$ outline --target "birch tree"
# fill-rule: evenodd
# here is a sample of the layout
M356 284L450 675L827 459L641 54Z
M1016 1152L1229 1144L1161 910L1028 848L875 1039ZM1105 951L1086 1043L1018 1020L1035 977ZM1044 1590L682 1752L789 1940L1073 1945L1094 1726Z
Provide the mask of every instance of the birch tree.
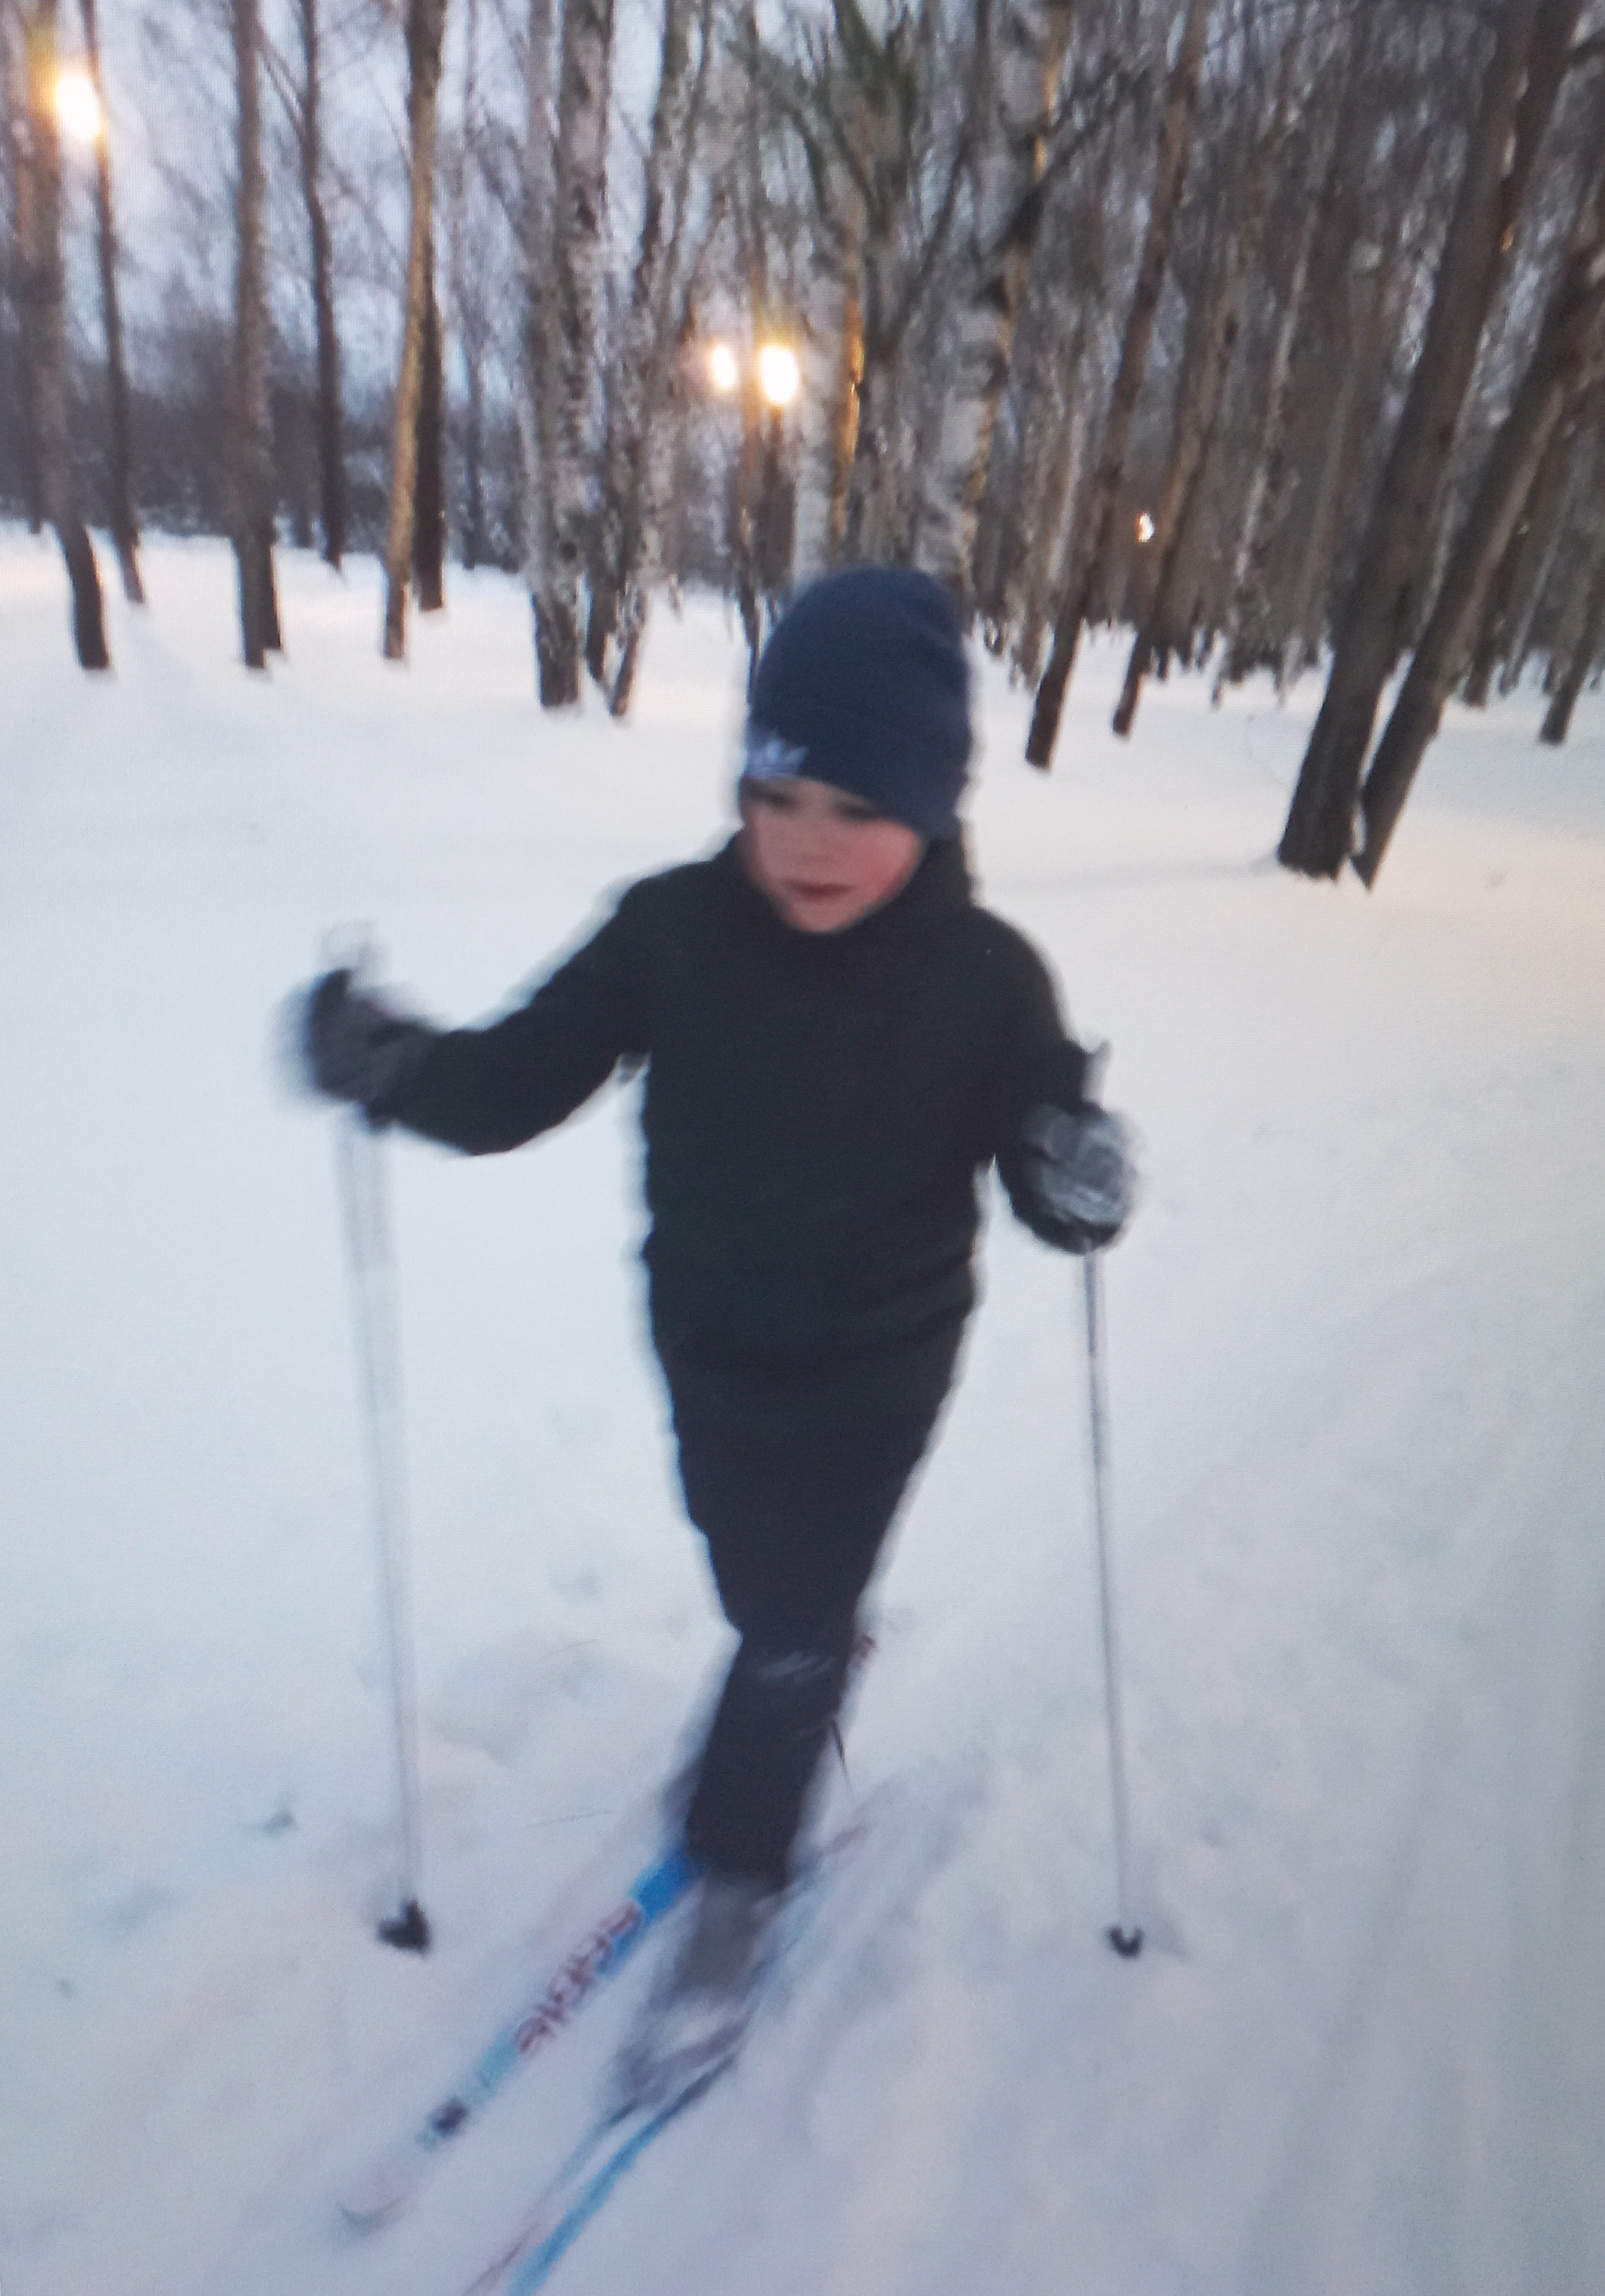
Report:
M712 51L712 0L663 0L660 70L644 174L642 219L605 440L595 575L587 636L587 661L616 717L627 710L652 587L661 570L662 525L668 496L667 447L674 435L677 391L679 258L687 220L698 125Z
M974 164L974 225L962 294L951 324L951 382L939 439L922 495L915 554L917 562L967 599L976 529L991 447L1042 210L1040 187L1047 132L1071 38L1074 0L981 0L977 48L990 125Z
M936 0L903 4L833 0L834 41L816 42L805 66L774 78L777 96L805 152L816 216L816 277L797 509L797 559L804 576L841 562L899 554L903 463L901 406L902 366L910 331L932 286L952 226L968 151L973 100L958 101L943 82L974 51L944 45Z
M535 425L541 464L532 586L540 701L544 708L569 707L579 701L581 658L579 597L589 489L589 422L596 312L602 257L609 89L613 20L613 0L566 0L563 22L547 264L549 284L541 293L531 348L542 369L535 388L547 410Z
M817 86L794 101L790 114L804 144L815 201L814 289L799 348L803 377L795 534L796 570L805 580L839 563L844 545L848 492L857 442L864 363L863 262L868 220L864 176L869 108L855 89L844 122L819 105ZM860 55L877 53L868 21Z
M439 365L438 313L433 283L433 205L439 95L448 0L407 0L406 30L408 63L408 255L401 349L393 411L389 512L385 553L385 600L382 652L387 660L406 659L407 594L414 565L417 516L419 421L428 373L432 389Z
M802 579L812 578L840 562L845 543L847 498L857 441L864 356L862 285L864 209L856 184L850 181L833 200L819 226L816 286L800 347L802 382L795 541L797 570Z

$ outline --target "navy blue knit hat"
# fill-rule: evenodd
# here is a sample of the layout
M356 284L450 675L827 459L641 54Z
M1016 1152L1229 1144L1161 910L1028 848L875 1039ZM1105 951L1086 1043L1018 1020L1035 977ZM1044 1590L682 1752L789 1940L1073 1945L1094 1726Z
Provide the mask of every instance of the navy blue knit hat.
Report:
M825 576L800 592L772 634L758 664L751 696L743 765L743 778L770 779L803 775L847 790L932 841L954 837L972 743L968 703L968 668L961 631L949 593L933 578L909 569L863 566Z

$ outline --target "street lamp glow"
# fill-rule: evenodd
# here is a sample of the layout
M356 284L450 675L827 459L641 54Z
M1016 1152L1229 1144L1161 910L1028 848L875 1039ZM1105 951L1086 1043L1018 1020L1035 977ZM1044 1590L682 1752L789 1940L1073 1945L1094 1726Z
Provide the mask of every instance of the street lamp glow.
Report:
M720 340L712 345L708 353L708 374L712 390L722 395L728 395L737 390L739 380L739 367L736 354L728 343Z
M785 344L772 343L761 347L758 359L760 386L766 401L774 408L780 409L789 405L797 393L801 381L799 365L794 352Z
M100 137L104 125L102 102L91 76L79 67L64 68L57 76L54 91L54 108L60 129L70 141L86 145L93 144Z

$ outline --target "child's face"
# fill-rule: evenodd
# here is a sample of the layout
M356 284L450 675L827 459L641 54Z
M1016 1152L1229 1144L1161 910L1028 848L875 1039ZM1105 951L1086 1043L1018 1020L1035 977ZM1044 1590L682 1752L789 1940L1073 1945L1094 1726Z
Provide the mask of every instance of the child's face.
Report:
M865 801L827 783L800 776L742 783L743 853L749 873L787 923L802 931L824 934L843 931L891 900L910 880L923 856L924 841L913 829L875 812Z

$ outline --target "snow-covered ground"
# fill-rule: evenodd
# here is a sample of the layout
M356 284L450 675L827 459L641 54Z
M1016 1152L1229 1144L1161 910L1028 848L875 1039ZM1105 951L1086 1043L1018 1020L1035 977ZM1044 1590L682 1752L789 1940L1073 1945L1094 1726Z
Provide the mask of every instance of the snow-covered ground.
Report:
M1269 864L1317 693L1243 692L1213 715L1197 679L1150 689L1129 746L1106 730L1121 652L1094 645L1077 680L1057 772L1019 764L1025 703L989 664L974 842L986 898L1040 939L1146 1140L1147 1204L1107 1268L1115 1476L1138 1882L1151 1949L1125 1964L1101 1942L1114 1909L1076 1271L995 1217L966 1374L879 1590L884 1628L850 1736L854 1789L899 1778L932 1825L877 1934L800 1977L795 2021L645 2160L558 2275L574 2296L1595 2296L1605 2259L1605 702L1586 696L1565 751L1535 747L1536 696L1450 719L1374 894L1296 882ZM403 672L379 661L375 574L284 561L288 660L256 682L235 667L229 559L213 545L152 546L148 618L112 608L115 676L86 682L70 666L57 562L14 531L0 539L0 1290L1 2287L21 2296L462 2296L577 2124L614 2002L510 2089L400 2225L360 2242L333 2228L340 2180L408 2124L529 1984L555 1903L582 1924L625 1880L642 1793L671 1763L725 1644L677 1495L639 1303L633 1086L523 1155L468 1164L412 1142L392 1145L423 1717L425 1960L373 1942L396 1881L384 1676L328 1116L285 1096L273 1066L273 1012L333 924L372 921L391 975L436 1015L477 1016L586 929L607 888L724 834L739 702L738 657L716 605L656 624L636 724L541 719L517 590L463 577Z

